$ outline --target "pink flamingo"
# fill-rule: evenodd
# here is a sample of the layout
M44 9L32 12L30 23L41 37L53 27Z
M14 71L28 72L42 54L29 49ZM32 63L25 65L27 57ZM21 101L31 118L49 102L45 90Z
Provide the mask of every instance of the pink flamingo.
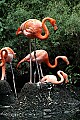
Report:
M6 75L5 73L6 67L6 63L11 63L13 59L14 57L15 59L15 54L13 50L12 49L8 47L5 47L1 49L0 52L0 60L1 62L0 67L2 67L2 75L1 80L4 80Z
M2 73L1 80L5 80L6 76L6 72L5 74L6 68L6 63L10 63L10 65L13 77L13 81L14 87L16 97L17 99L17 94L15 84L14 75L12 65L12 61L14 57L15 59L15 55L16 53L9 47L5 47L1 49L0 52L0 58L1 64L0 62L0 67L2 67Z
M43 19L42 22L36 19L30 19L21 24L21 25L16 32L16 35L20 34L24 34L26 37L31 38L39 38L37 39L43 40L47 39L49 35L49 31L46 26L45 24L46 20L48 20L54 28L54 30L55 32L58 28L56 24L56 20L52 18L48 17L47 17ZM43 36L42 33L42 29L43 29L45 33Z
M6 67L6 63L11 63L13 59L14 57L15 59L15 54L13 50L12 49L8 47L5 47L1 49L0 52L0 60L1 62L0 67L2 67L2 75L1 80L4 80L6 75L5 74Z
M64 60L68 66L69 63L68 58L65 56L58 56L55 58L55 62L54 65L50 64L49 59L48 53L44 50L40 49L42 50L36 50L36 58L35 60L34 51L31 53L31 58L33 62L36 62L37 60L37 64L38 63L40 67L41 75L43 77L42 69L41 68L41 64L42 62L46 63L48 67L53 68L55 68L56 67L58 63L58 59L60 58ZM28 54L28 55L19 62L18 61L17 68L18 68L21 63L24 62L30 62L30 54ZM39 76L39 81L40 79L40 74ZM38 73L39 75L39 72Z
M45 24L45 23L47 19L54 28L54 30L55 32L58 28L56 24L56 20L52 18L48 17L47 17L43 19L42 22L36 19L30 19L22 23L20 27L17 29L16 34L16 35L20 34L24 34L27 38L33 39L33 38L37 38L41 40L43 40L47 39L49 35L49 31L46 25ZM29 40L30 55L30 82L32 82L32 71L31 56L31 40ZM42 32L44 29L45 34L43 35L42 36ZM36 49L36 39L35 40L35 51ZM35 55L36 57L36 52Z
M47 75L43 77L40 81L42 83L48 82L46 83L51 82L53 84L60 84L64 82L64 80L66 84L67 83L69 82L68 77L68 75L62 71L60 70L57 72L58 76L62 79L58 81L56 76L54 75Z

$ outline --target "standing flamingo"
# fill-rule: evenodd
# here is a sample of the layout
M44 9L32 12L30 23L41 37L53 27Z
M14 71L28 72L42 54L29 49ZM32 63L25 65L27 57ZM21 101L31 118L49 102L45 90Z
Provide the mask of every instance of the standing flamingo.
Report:
M40 49L42 50L36 50L36 58L35 60L34 51L31 53L31 58L33 62L36 62L37 61L40 67L41 75L43 78L43 75L41 67L41 63L43 62L47 64L49 66L47 67L54 68L56 67L58 63L58 59L60 58L64 60L67 64L68 66L69 63L68 58L65 56L58 56L55 58L55 62L54 65L51 65L49 61L49 57L47 51ZM17 69L22 62L27 62L25 61L30 62L30 54L29 54L24 58L17 64ZM40 81L40 76L39 79ZM38 73L39 73L39 72L38 71Z
M47 75L43 77L40 81L41 83L50 82L53 84L60 84L64 82L64 80L66 84L67 83L69 82L68 77L68 75L62 71L60 70L57 72L58 76L62 79L58 81L56 76L54 75Z
M47 17L43 19L42 22L36 19L30 19L21 24L21 25L16 32L16 35L21 34L21 33L25 35L26 37L31 38L37 38L41 40L43 40L47 39L49 35L49 31L46 26L45 24L46 20L48 20L54 28L54 30L55 32L58 28L56 24L56 20L52 18L48 17ZM46 35L42 35L42 28L44 30L45 34Z
M0 62L0 67L2 67L2 73L1 80L4 80L6 76L6 72L5 74L6 68L6 63L10 63L10 65L13 77L14 88L16 97L17 97L16 88L15 86L14 75L12 67L12 61L14 57L15 59L15 55L16 53L9 47L5 47L1 49L0 52L0 58L1 64Z
M16 35L20 34L24 34L27 38L34 39L32 38L37 38L41 40L43 40L47 39L49 35L49 31L46 25L45 24L46 20L48 20L54 28L54 30L55 32L58 28L56 24L56 20L52 18L48 17L47 17L43 19L42 22L36 19L30 19L21 24L21 25L16 32ZM29 41L30 55L30 82L32 82L32 71L31 56L31 40ZM44 30L45 34L43 36L42 34L42 30ZM36 49L36 39L35 41L35 51ZM36 57L36 54L35 55Z
M0 67L2 67L2 75L1 80L4 80L6 75L5 76L6 63L11 63L13 59L14 57L15 59L15 54L13 50L12 49L8 47L5 47L1 49L0 52L0 58L1 64L0 62Z

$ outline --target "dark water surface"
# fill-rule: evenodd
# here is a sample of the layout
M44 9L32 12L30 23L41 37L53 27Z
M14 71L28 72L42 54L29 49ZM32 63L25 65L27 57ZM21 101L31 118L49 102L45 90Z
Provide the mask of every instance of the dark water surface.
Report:
M56 85L52 87L52 85L50 84L41 85L41 87L38 87L36 84L32 84L26 83L22 89L20 93L18 93L18 99L15 99L13 92L12 93L11 89L8 85L8 82L6 85L6 82L1 82L0 89L1 93L0 91L0 120L80 120L80 89L78 88L70 87L72 86L58 85L56 87ZM3 93L4 90L4 95Z

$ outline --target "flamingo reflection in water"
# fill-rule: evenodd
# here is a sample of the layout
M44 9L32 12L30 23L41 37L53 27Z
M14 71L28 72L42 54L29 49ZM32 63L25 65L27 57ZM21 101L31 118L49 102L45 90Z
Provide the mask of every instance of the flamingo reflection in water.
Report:
M6 63L10 63L11 70L13 77L13 81L15 93L16 97L17 97L16 89L15 84L14 75L12 65L12 61L14 57L15 59L15 55L16 53L9 47L5 47L1 49L0 52L0 67L2 67L2 71L1 80L5 80L6 78L6 72L5 74L6 70Z
M53 66L49 61L49 57L47 51L41 49L41 50L36 50L36 60L34 55L34 51L31 53L31 58L33 62L36 62L37 61L40 67L40 72L38 71L38 74L39 74L39 80L40 80L40 74L39 73L41 73L41 77L43 77L43 73L41 68L41 64L43 62L46 63L48 67L50 67L50 68L55 68L57 66L58 63L58 59L61 58L63 61L65 61L68 66L69 62L68 58L66 56L58 56L55 58L55 62ZM20 62L18 62L18 64L17 64L17 69L22 62L30 62L30 54L27 55L25 58L22 59ZM39 70L39 69L38 70Z
M54 30L55 32L58 28L56 24L56 20L52 18L48 17L47 17L43 19L42 22L36 19L30 19L22 23L20 27L17 29L16 34L16 35L20 34L24 34L27 38L30 38L29 42L30 54L30 82L32 82L32 71L31 56L31 39L38 38L38 39L42 40L46 40L49 36L49 31L46 25L45 24L46 20L47 22L47 19L54 28ZM42 32L44 29L45 34L43 35L42 36ZM36 50L36 39L35 40L35 52ZM35 53L35 59L36 57L36 51ZM36 63L37 65L37 61L36 59Z
M58 75L61 79L58 81L57 77L54 75L47 75L42 78L39 82L40 83L46 83L51 82L53 84L60 84L64 82L67 83L69 82L68 77L68 75L64 72L60 70L57 72Z

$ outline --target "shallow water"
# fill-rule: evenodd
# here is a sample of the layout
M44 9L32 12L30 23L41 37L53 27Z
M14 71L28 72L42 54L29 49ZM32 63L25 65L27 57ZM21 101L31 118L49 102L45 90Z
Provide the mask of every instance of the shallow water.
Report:
M41 85L41 87L39 87L35 84L32 84L26 83L19 94L18 95L18 100L14 100L14 99L13 95L11 94L13 96L9 96L11 99L10 101L13 103L10 103L8 99L8 95L7 96L7 97L3 99L5 99L0 105L2 104L2 106L0 106L0 120L50 120L48 119L53 120L80 120L80 95L79 97L80 90L78 89L74 89L73 87L62 85L60 85L52 87L52 85L50 84ZM0 94L0 98L2 98L1 96Z

